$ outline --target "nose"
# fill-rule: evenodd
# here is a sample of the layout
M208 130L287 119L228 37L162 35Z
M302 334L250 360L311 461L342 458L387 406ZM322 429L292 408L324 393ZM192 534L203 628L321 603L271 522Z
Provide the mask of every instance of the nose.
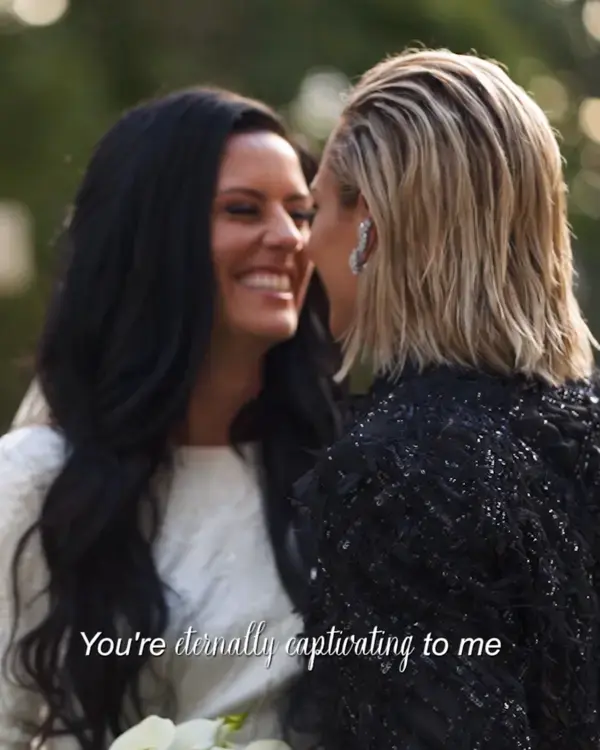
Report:
M287 252L297 252L303 250L307 239L286 210L283 209L275 214L271 220L267 229L264 240L266 245L270 248L283 250Z

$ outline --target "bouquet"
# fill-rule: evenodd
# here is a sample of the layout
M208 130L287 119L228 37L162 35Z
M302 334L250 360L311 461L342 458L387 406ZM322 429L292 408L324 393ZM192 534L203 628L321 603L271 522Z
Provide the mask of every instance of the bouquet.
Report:
M172 721L156 716L150 716L121 735L111 744L109 750L218 750L231 747L229 739L243 724L244 716L229 716L214 720L198 719L175 725ZM252 741L244 750L292 750L287 744L278 740L266 740Z

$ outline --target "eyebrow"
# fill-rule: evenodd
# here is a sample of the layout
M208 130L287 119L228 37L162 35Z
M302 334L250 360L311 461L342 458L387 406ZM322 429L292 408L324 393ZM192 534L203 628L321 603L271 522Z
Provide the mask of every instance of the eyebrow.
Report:
M220 195L225 195L233 193L244 193L260 200L264 200L268 197L263 192L251 188L241 187L232 187L220 192ZM310 193L295 193L285 197L283 201L288 202L302 200L307 200L311 198Z

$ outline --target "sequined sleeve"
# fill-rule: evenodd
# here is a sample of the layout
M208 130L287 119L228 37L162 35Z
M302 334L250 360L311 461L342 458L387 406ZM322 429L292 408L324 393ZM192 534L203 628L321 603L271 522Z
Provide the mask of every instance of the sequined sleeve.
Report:
M526 658L519 646L522 623L508 603L516 605L524 571L521 549L514 543L506 508L498 497L489 463L497 460L492 451L481 450L474 435L450 428L439 434L399 444L352 434L336 446L300 490L301 504L312 509L312 525L317 534L318 563L313 572L313 590L305 634L321 650L305 682L323 717L320 733L325 750L383 750L522 749L532 747L525 691L518 677Z

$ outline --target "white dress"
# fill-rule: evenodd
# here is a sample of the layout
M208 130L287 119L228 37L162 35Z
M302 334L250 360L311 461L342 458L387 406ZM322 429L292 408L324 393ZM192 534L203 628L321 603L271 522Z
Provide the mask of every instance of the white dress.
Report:
M265 526L254 464L225 447L205 448L184 447L177 450L175 472L165 500L166 515L154 550L158 573L174 593L168 595L171 621L165 637L167 648L163 656L152 657L152 669L169 678L177 698L177 715L168 717L178 723L197 717L213 718L225 714L250 712L239 738L240 745L256 738L280 738L278 699L300 667L297 657L289 654L286 646L302 627L279 580ZM12 603L9 570L16 542L37 517L46 490L65 459L63 439L47 425L18 428L0 439L0 645L3 651L10 634ZM0 749L7 750L28 749L30 738L19 733L15 716L37 716L42 706L29 694L0 679ZM40 590L47 580L45 565L38 545L30 545L22 582L25 591L32 594ZM147 686L146 713L164 715L164 708L151 697L152 680L142 673L142 693ZM25 612L25 629L43 617L45 602L42 598ZM52 750L68 750L76 746L68 738L51 743Z

